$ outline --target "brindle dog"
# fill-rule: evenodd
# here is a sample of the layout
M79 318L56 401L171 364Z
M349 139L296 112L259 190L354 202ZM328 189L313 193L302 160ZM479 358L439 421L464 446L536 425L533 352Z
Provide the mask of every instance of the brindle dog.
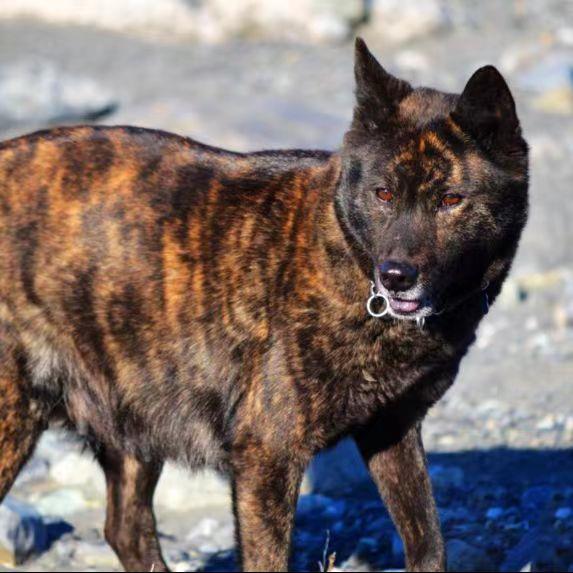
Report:
M303 470L314 453L346 436L354 437L402 537L409 570L443 571L446 557L419 432L424 415L452 383L490 301L496 297L509 270L527 214L528 159L512 97L503 77L490 65L475 72L460 96L412 86L388 74L358 39L355 66L357 104L340 152L271 151L243 154L216 149L176 135L143 129L83 127L48 130L0 144L0 499L5 495L49 422L58 422L79 434L93 449L107 477L108 511L104 534L127 570L135 571L166 570L155 530L152 497L164 460L181 460L193 468L208 465L229 473L232 481L237 541L244 570L275 571L287 569L294 512ZM365 305L374 280L372 311L388 311L381 319L369 315Z

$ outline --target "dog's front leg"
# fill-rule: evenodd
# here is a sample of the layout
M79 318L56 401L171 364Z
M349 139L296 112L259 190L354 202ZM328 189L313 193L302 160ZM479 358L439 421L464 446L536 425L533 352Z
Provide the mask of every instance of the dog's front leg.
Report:
M408 571L445 571L446 561L443 539L441 533L439 520L428 473L426 459L420 433L422 425L418 424L403 432L398 431L388 419L371 425L355 436L356 441L403 541Z
M233 455L233 496L236 534L241 564L243 571L287 571L292 529L301 480L304 469L292 452L286 452L283 446L279 451L265 447L259 443L253 442L236 449Z

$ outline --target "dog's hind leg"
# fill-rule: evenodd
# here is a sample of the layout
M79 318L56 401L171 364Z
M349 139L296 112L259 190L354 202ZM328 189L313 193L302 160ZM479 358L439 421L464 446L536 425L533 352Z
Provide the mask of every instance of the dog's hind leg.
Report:
M161 552L156 530L156 524L152 505L154 492L161 473L162 463L145 463L132 456L104 447L97 453L97 457L105 473L107 485L107 512L105 528L105 538L116 553L126 571L168 571Z
M5 337L0 329L0 502L9 490L23 466L32 454L38 439L47 425L49 412L49 405L33 390L27 370L24 355L19 348Z

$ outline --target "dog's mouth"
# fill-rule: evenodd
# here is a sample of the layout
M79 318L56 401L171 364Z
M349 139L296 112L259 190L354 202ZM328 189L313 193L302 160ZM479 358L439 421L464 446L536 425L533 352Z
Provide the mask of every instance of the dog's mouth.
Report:
M419 285L408 291L400 293L393 293L384 288L380 282L376 280L377 290L385 299L388 305L388 314L396 319L411 320L416 320L430 316L434 313L434 307L432 299L426 289Z
M423 306L423 301L418 299L411 300L394 297L388 297L388 302L391 310L395 313L404 316L408 316L416 314Z

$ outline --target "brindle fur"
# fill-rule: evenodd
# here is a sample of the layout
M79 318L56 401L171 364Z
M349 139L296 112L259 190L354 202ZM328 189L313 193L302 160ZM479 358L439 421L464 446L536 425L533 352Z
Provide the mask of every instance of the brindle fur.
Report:
M483 315L482 286L493 301L509 269L527 213L527 154L509 89L491 66L477 71L460 96L413 88L385 72L360 40L356 49L357 102L353 121L340 152L272 151L243 154L216 149L172 134L129 127L78 127L45 131L0 144L0 498L6 493L48 422L59 422L78 433L94 450L108 481L108 515L104 533L126 569L134 571L166 570L155 532L152 496L164 459L184 461L193 468L208 465L231 474L237 538L244 570L286 570L295 507L303 469L316 452L346 436L354 436L404 540L409 570L443 570L446 561L420 436L423 416L451 385ZM437 311L420 330L414 321L370 318L364 309L374 266L391 257L417 265ZM463 192L467 201L445 214L436 208L443 191ZM373 190L383 182L397 197L392 209L380 207Z

